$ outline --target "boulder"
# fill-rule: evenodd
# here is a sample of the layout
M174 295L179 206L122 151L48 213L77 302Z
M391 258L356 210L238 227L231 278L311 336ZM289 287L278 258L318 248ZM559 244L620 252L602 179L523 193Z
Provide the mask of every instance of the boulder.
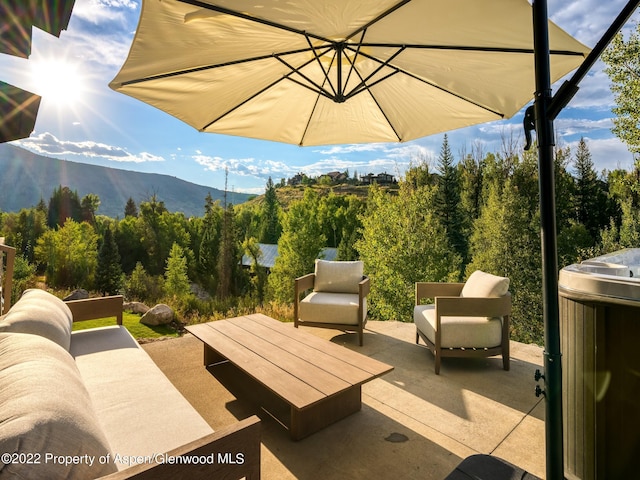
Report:
M151 326L165 325L171 323L174 318L174 313L172 309L167 305L163 304L159 304L148 310L141 318L139 322L146 325Z
M125 302L123 306L123 310L137 314L141 314L142 315L146 313L150 308L146 305L140 302Z
M87 299L89 298L89 294L87 290L83 289L77 289L62 300L65 301Z

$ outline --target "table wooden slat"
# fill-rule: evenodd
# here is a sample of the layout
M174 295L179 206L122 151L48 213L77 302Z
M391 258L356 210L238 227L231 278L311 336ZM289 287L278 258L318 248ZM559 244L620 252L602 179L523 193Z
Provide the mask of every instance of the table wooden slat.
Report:
M227 321L223 322L214 322L209 324L211 328L235 340L249 350L258 355L263 359L271 363L279 369L291 375L327 396L331 395L350 387L351 384L324 370L317 365L295 355L275 344L268 338L262 338L253 331L244 329L236 322ZM247 372L254 377L253 368L250 364Z
M246 348L233 339L212 328L209 324L198 324L187 328L191 333L232 363L279 396L285 399L297 408L302 408L321 400L327 396L312 387Z
M294 328L284 323L262 314L252 314L242 318L247 318L257 323L264 325L285 335L303 344L330 355L344 362L357 367L369 373L375 378L391 371L394 367L339 345L330 342L307 332Z
M245 317L239 317L228 320L232 323L253 332L255 335L259 336L269 342L276 347L284 350L307 362L311 363L337 377L352 385L356 385L361 384L371 379L371 374L357 366L345 362L328 353L309 346L301 342L294 342L291 338L280 331Z

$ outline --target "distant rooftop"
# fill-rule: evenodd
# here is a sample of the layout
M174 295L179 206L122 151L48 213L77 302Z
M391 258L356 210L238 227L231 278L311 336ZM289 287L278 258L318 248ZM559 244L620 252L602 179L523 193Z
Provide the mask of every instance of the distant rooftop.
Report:
M259 243L261 254L259 261L259 266L267 268L272 268L278 255L278 244L269 244ZM337 255L337 248L324 247L321 252L320 258L331 261L336 259ZM242 260L242 265L247 267L252 265L253 259L248 255L243 255Z

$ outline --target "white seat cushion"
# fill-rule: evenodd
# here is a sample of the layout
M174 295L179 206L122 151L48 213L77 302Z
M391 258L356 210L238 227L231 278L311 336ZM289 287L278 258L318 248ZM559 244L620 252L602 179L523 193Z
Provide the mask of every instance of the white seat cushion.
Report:
M173 385L123 326L111 326L73 332L71 336L71 353L75 358L76 364L93 402L97 417L109 440L114 455L145 456L166 452L213 432L213 430ZM116 458L116 465L120 471L128 466Z
M358 325L358 302L359 298L358 294L353 294L322 292L312 292L300 302L299 309L299 318L303 321L336 324ZM367 314L366 298L363 304L365 319Z
M500 346L502 341L502 318L473 317L441 317L441 348L490 348ZM435 344L436 319L434 305L419 305L414 307L414 322L416 326L431 342Z

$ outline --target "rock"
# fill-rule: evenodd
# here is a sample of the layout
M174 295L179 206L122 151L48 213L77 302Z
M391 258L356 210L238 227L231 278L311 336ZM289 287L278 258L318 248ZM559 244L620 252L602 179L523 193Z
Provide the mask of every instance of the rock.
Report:
M126 302L123 306L123 310L137 314L145 314L150 308L146 305L140 302Z
M87 299L89 298L89 294L87 290L82 289L78 289L74 291L71 294L64 298L63 297L63 301L65 301Z
M151 326L165 325L171 323L174 318L174 313L172 309L167 305L163 304L159 304L148 310L141 318L139 322L146 325Z

